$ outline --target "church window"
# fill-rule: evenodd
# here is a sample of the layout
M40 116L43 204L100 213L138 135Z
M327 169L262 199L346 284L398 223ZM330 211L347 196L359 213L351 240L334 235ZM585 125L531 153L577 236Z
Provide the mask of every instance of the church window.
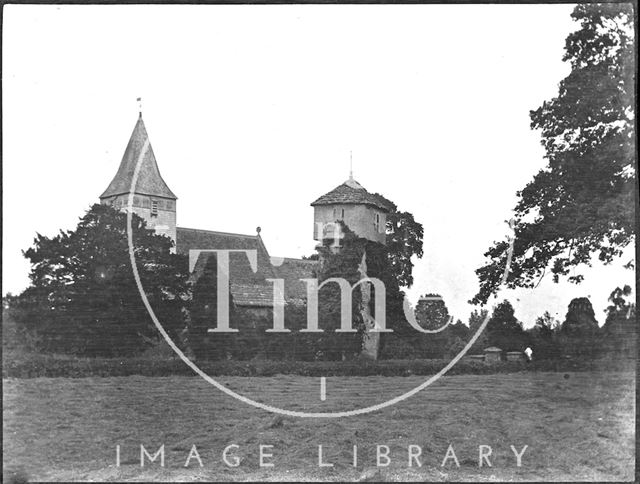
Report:
M380 232L380 217L379 213L374 213L374 227L375 231Z
M344 208L342 208L341 211L341 220L344 219Z
M152 200L151 203L151 216L153 217L157 217L158 213L158 201L156 200Z

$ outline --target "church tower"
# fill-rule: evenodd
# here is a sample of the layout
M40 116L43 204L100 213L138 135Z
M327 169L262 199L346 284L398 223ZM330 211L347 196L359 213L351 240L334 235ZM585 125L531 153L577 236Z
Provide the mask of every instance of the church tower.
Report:
M148 228L154 229L156 233L167 235L176 243L176 202L177 198L167 185L160 174L157 164L142 117L140 113L117 172L115 176L100 198L101 204L108 204L120 210L126 210L129 194L134 192L133 205L133 211L146 221ZM135 170L141 154L143 155L138 174L135 187L131 187Z
M320 243L327 239L334 239L334 245L330 246L333 253L340 253L343 234L338 230L339 222L343 223L360 238L386 245L386 219L392 208L389 201L379 195L370 193L354 179L351 172L349 179L340 185L311 203L314 208L314 239ZM361 354L373 360L377 359L380 346L380 333L372 331L376 323L372 315L371 303L372 299L371 281L363 281L361 288L361 308L360 313L364 324L367 329L363 336ZM358 269L362 279L367 279L366 249L362 256L362 260ZM320 254L320 267L324 266L323 258Z
M386 217L390 211L390 207L385 199L369 192L350 175L349 179L337 187L311 203L314 208L314 240L321 242L322 240L334 238L334 228L337 222L341 221L360 237L386 245ZM342 234L336 234L339 238Z

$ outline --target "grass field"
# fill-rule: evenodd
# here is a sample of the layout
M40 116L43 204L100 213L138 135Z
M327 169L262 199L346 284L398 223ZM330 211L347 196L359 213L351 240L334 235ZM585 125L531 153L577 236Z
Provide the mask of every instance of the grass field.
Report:
M433 386L397 406L363 416L335 419L303 419L276 416L235 401L196 377L37 378L4 380L4 478L17 471L21 477L40 480L432 480L634 480L635 454L635 378L632 372L582 372L578 373L531 373L451 376L439 379ZM424 381L419 377L327 377L327 400L321 402L319 378L286 375L260 378L220 377L231 388L263 402L297 410L314 411L356 408L389 399ZM157 462L140 467L140 443L152 453L165 444L165 468ZM222 450L231 443L240 446L230 454L240 457L240 466L232 468L223 465ZM390 466L376 467L376 444L390 447ZM478 467L479 445L492 446L491 467ZM408 446L420 446L422 467L408 466ZM259 467L260 445L270 445L272 467ZM188 468L183 467L192 446L196 445L204 467L192 459ZM451 443L460 465L459 469L451 458L445 467L440 466ZM323 461L333 463L334 467L318 467L318 445L323 445ZM519 450L528 445L519 468L510 445ZM353 445L358 445L358 466L352 466ZM121 466L116 468L116 445L121 448Z

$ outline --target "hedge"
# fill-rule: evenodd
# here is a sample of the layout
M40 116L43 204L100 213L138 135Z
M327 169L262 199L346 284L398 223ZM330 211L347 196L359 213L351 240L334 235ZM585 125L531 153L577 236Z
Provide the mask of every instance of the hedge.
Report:
M24 354L13 358L5 354L2 372L3 378L61 377L70 378L128 376L132 375L151 376L169 376L173 375L194 376L194 372L180 358L153 358L145 357L123 358L77 358L43 354ZM203 371L212 376L271 376L279 374L292 374L304 376L392 376L433 375L445 367L449 360L415 360L384 360L316 361L312 362L251 360L247 361L202 361L197 364ZM483 362L463 360L452 367L447 374L478 374L509 373L523 371L585 371L598 369L607 370L627 370L635 368L634 361L608 359L599 361L574 359L570 360L544 360L529 362L505 362L489 365Z

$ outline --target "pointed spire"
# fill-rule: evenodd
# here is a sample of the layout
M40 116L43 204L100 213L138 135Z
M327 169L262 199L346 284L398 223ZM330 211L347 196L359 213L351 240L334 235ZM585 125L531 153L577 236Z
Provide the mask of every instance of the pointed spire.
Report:
M100 197L102 199L117 195L130 193L133 177L138 161L143 149L149 138L143 121L140 115L137 121L121 161L118 171L108 187ZM161 177L151 145L149 144L147 149L143 156L134 192L140 194L155 196L171 199L177 199Z
M351 188L360 190L364 190L364 189L353 177L353 169L352 152L350 149L350 171L348 180L346 180L343 184Z

